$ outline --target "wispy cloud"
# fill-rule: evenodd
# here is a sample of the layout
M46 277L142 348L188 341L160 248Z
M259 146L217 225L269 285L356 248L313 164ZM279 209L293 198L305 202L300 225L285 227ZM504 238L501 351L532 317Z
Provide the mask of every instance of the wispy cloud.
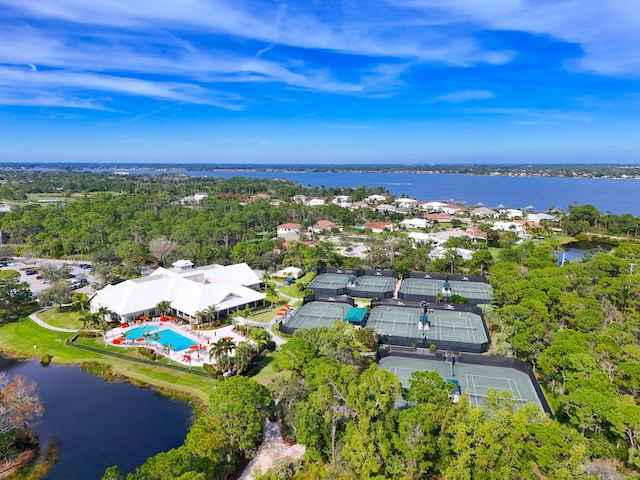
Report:
M486 90L457 90L433 98L427 101L430 102L436 102L459 103L474 100L486 100L496 97L493 92Z
M539 109L525 108L471 108L462 110L464 113L490 115L499 115L519 117L524 119L514 122L530 122L556 122L560 121L565 122L570 122L583 123L587 124L592 122L593 118L591 114L580 112L569 112Z

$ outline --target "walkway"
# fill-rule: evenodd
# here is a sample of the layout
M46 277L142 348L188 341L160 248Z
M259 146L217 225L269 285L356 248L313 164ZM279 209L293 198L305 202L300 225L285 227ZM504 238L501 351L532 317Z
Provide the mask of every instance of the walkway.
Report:
M273 422L267 421L264 430L264 439L256 455L248 465L238 480L251 480L254 468L259 472L264 472L274 466L277 461L284 458L295 460L301 458L307 449L303 446L298 444L288 447L282 439L279 420Z
M49 330L61 332L74 333L78 331L78 329L69 329L57 327L51 325L45 322L37 316L38 314L43 312L47 310L52 307L45 307L33 313L29 316L30 319L40 326Z

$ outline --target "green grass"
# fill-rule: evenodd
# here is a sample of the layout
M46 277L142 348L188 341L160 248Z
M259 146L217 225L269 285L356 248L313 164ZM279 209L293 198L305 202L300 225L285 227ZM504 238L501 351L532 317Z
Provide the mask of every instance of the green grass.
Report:
M39 318L50 325L61 328L75 329L78 330L83 327L80 317L84 315L84 314L79 307L54 307L38 314Z
M251 321L254 321L264 323L270 322L279 311L281 307L275 307L256 315L251 315L247 318Z
M125 361L97 353L83 350L65 345L65 340L69 337L69 333L50 331L39 326L28 318L0 327L0 350L14 356L39 358L45 354L51 354L53 363L77 364L92 361L110 365L113 371L144 384L148 384L190 394L206 402L216 381L212 379L189 374L188 371L184 372L163 368L161 362L154 366ZM77 339L79 343L131 356L137 356L136 348L126 349L105 345L102 339Z
M308 284L315 277L315 273L311 272L307 272L304 276L297 280L295 284L291 286L281 286L279 290L283 294L297 299L299 294L298 289L298 285L301 283Z
M276 372L273 367L274 362L277 354L275 353L268 353L257 362L257 367L259 368L259 372L251 378L264 385L268 385L276 378L289 376L291 372Z

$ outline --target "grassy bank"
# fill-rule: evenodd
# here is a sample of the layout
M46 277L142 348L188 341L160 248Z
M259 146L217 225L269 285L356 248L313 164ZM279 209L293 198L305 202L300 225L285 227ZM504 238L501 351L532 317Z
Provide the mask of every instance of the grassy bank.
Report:
M136 381L136 383L144 385L151 385L182 392L192 395L203 401L208 401L209 395L216 381L212 379L164 368L160 362L156 365L145 365L75 348L66 345L65 340L69 337L68 333L51 331L43 328L27 318L19 321L0 327L0 351L9 355L25 358L39 358L46 354L52 355L52 363L81 364L85 362L97 362L111 366L114 372ZM107 350L112 350L116 348L105 345L101 339L82 339L78 341ZM123 349L117 348L117 352L133 356L137 355L135 349Z

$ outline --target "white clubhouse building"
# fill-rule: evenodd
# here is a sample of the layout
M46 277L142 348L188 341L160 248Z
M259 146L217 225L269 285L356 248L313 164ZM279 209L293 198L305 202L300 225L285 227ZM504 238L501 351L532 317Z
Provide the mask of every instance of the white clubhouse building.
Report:
M171 309L166 314L174 315L195 324L199 322L197 314L213 306L221 316L248 307L260 306L264 301L265 295L259 291L261 280L246 263L226 266L211 265L194 268L193 263L187 260L179 260L173 264L171 269L159 268L149 275L145 277L128 280L116 285L110 285L96 292L90 299L91 312L97 312L101 307L105 307L112 312L112 318L119 317L120 322L127 322L144 315L151 317L160 314L156 306L163 301L169 301Z

